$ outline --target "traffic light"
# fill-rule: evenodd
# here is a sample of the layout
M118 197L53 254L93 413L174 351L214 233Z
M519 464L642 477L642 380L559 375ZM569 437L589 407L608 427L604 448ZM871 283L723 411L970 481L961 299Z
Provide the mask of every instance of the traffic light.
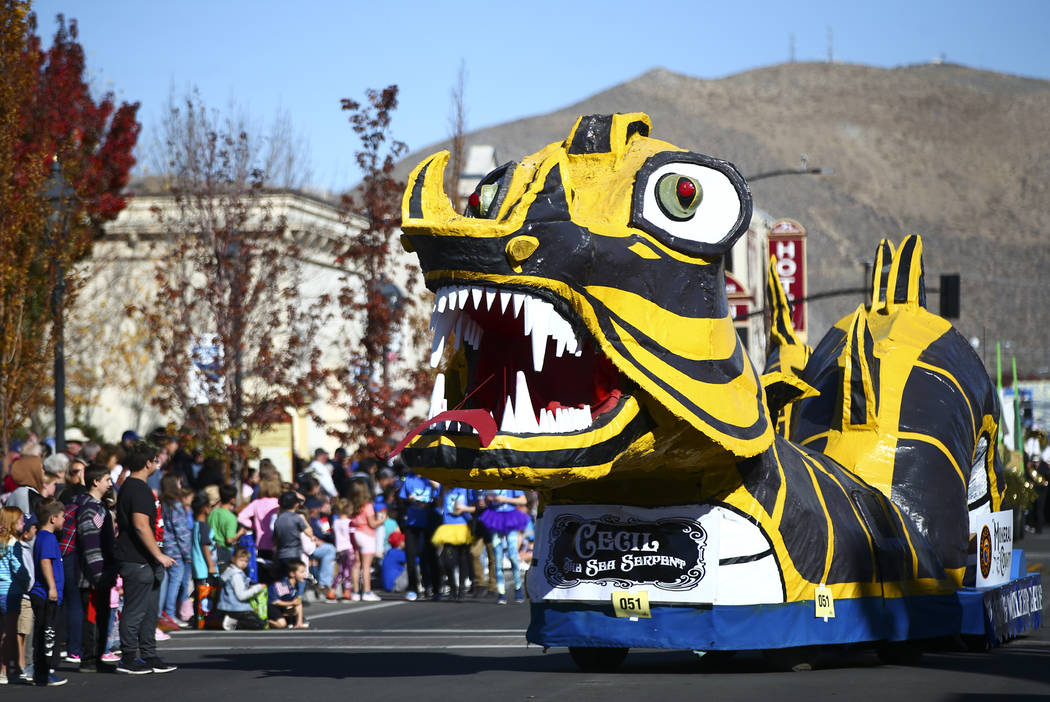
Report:
M958 318L960 315L960 274L942 274L940 277L940 302L939 311L941 317L948 318Z

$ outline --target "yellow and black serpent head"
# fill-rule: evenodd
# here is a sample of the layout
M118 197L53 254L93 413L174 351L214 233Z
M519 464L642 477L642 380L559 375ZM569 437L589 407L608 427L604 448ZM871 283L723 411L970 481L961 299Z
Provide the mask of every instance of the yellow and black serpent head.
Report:
M481 180L462 215L454 212L442 188L447 151L426 158L411 174L402 204L403 245L418 254L428 288L435 293L433 366L442 364L427 425L402 454L409 465L437 479L477 484L499 480L504 484L551 487L604 476L612 471L649 470L688 450L700 469L705 449L733 459L760 454L773 440L762 388L734 329L727 304L722 257L749 226L752 208L749 187L731 163L688 151L649 137L650 118L637 113L581 117L564 142L552 144L518 163L506 163Z

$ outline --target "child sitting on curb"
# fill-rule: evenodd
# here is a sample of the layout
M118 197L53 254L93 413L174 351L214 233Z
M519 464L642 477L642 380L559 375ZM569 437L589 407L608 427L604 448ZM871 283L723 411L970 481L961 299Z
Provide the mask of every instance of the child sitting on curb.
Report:
M262 584L250 585L246 571L249 560L249 553L246 548L239 546L234 549L230 564L221 576L222 587L218 602L217 612L222 616L222 628L227 631L237 630L258 630L266 628L266 624L256 613L250 604L252 599L267 587Z
M268 621L271 626L277 628L291 628L302 629L309 628L309 624L304 622L303 613L302 595L305 589L305 581L307 577L307 571L306 564L302 561L293 561L288 566L288 571L286 577L276 581L269 586Z

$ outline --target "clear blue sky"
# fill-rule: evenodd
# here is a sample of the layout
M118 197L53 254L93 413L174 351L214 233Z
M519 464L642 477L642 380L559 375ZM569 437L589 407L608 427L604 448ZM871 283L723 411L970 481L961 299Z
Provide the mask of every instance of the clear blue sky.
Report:
M172 86L179 92L196 85L208 105L221 108L233 100L264 123L281 107L290 112L295 127L309 142L314 183L335 190L355 182L353 135L339 108L340 97L362 98L366 88L398 83L402 100L393 122L394 133L414 150L448 137L449 92L462 59L467 67L468 130L557 109L656 67L703 78L717 78L787 60L793 34L796 60L827 60L829 27L834 60L886 67L926 62L943 54L946 60L978 68L1044 79L1050 78L1050 1L884 0L873 2L755 0L743 15L730 3L699 0L578 2L454 2L403 0L398 2L231 0L152 2L121 0L42 0L34 3L45 45L50 44L57 12L77 19L94 87L115 92L119 99L140 102L144 144L161 115Z

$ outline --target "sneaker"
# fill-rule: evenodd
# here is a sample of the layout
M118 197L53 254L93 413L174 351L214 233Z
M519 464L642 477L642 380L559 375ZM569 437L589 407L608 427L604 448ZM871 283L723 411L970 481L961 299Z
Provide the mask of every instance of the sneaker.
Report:
M78 664L81 662L81 656L77 654L70 654L66 653L63 657L65 661Z
M381 600L381 598L372 591L368 591L362 595L360 599L364 601L368 601L372 602Z
M120 655L116 653L112 652L105 652L100 658L101 662L111 663L115 663L120 661Z
M406 592L405 597L405 601L415 601L419 598L417 592L409 590L411 591Z
M171 638L170 634L158 628L155 631L155 641L165 641Z
M0 685L7 685L8 683L8 679L6 674L0 674Z
M524 603L525 599L524 595L523 588L516 588L514 598L516 604Z
M47 679L43 681L34 681L37 686L60 686L65 684L69 681L65 678L61 678L53 674L49 674Z
M336 601L336 595L334 589L330 588L326 592L325 598L327 601L332 602Z
M126 659L122 657L119 661L116 667L117 674L128 674L135 675L148 674L153 672L153 668L140 658L130 659Z
M237 624L237 620L229 615L224 615L221 626L224 631L235 631Z
M350 595L350 600L355 602L363 600L362 599L362 597L360 593L356 592L355 592ZM416 598L411 598L414 599Z
M502 605L508 604L507 603L507 599L506 595L501 593L500 595L499 593L497 600L497 604Z
M165 663L158 657L153 657L146 659L145 663L151 668L153 673L165 673L177 670L177 666Z

